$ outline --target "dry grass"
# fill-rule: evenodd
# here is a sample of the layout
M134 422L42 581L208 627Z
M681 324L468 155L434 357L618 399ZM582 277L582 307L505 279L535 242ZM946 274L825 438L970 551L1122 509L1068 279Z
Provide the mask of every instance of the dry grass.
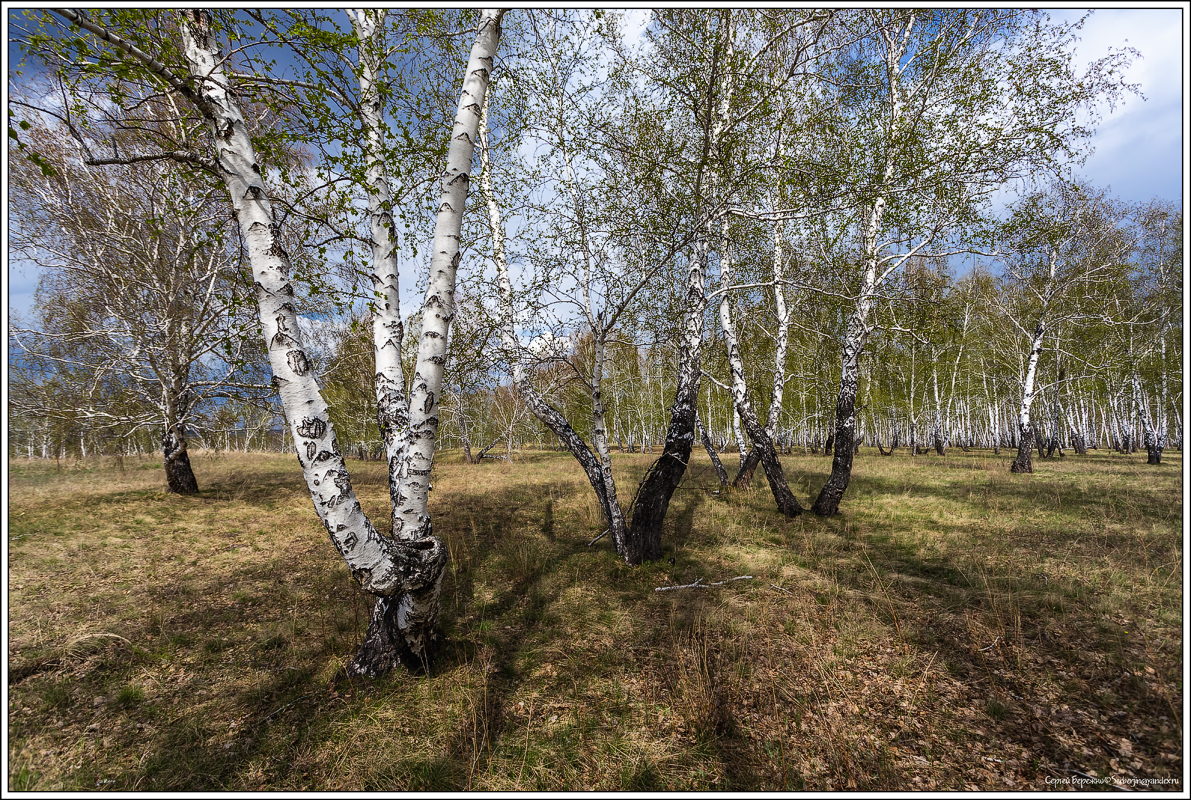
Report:
M428 678L397 674L364 685L334 682L364 630L369 609L317 522L292 456L196 455L199 497L167 495L157 462L85 463L56 471L53 463L10 461L9 593L9 788L13 790L341 790L1054 789L1070 778L1171 779L1150 788L1182 789L1181 454L1167 452L1164 466L1105 452L1039 463L1033 476L1010 476L1007 458L982 453L883 458L864 452L839 518L780 518L765 487L712 496L714 474L700 462L675 497L664 542L667 561L633 569L616 560L606 540L588 548L602 521L582 474L565 453L525 453L515 462L467 466L448 453L434 469L434 530L449 543L452 561L443 589L445 643ZM807 502L830 470L827 457L785 457L795 494ZM384 465L356 463L352 477L367 511L384 519ZM626 495L652 457L614 457ZM654 587L754 575L718 588L655 593Z

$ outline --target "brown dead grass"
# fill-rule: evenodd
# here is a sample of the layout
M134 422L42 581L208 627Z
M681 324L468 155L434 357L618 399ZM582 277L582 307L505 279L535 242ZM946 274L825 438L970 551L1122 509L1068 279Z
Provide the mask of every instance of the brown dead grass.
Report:
M292 456L199 454L194 459L202 493L189 499L166 494L157 462L83 463L56 472L53 463L10 461L9 592L9 788L41 791L130 790L830 790L1077 788L1076 780L1135 781L1131 788L1182 789L1182 496L1177 452L1160 469L1108 452L1039 463L1033 476L1009 476L1007 458L979 453L883 458L864 452L839 518L781 518L765 488L712 495L714 474L699 462L674 498L661 563L630 569L614 557L606 540L586 545L603 527L583 475L565 453L524 453L514 462L468 466L449 453L435 467L431 512L453 558L443 589L444 645L428 678L397 674L364 685L334 682L359 640L370 610L318 525ZM382 464L353 463L353 478L366 510L382 520L387 500ZM806 502L827 476L829 458L785 457L794 492ZM615 467L627 496L652 457L616 455ZM753 575L722 587L657 593L654 587Z

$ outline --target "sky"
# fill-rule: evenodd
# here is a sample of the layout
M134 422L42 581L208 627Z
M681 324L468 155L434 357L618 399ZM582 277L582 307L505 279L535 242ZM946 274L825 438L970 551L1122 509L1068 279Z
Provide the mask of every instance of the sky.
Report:
M1143 54L1127 71L1127 81L1139 84L1143 98L1131 95L1115 111L1103 119L1093 143L1096 151L1078 172L1095 185L1112 187L1110 193L1131 204L1154 198L1181 201L1185 181L1184 130L1185 65L1183 61L1184 27L1187 23L1185 9L1102 9L1095 11L1085 25L1076 48L1076 57L1083 65L1107 53L1110 48L1130 46ZM1080 12L1051 12L1056 19L1078 18Z
M1111 194L1132 204L1156 197L1181 203L1186 177L1184 150L1184 102L1185 96L1183 50L1187 21L1183 8L1097 9L1085 26L1076 49L1077 59L1084 64L1106 54L1110 48L1130 46L1139 50L1142 56L1129 67L1126 79L1139 84L1143 97L1131 96L1113 112L1104 117L1093 143L1095 151L1078 173L1094 185L1111 187ZM14 313L26 314L31 307L37 280L36 271L9 258L5 297L6 319ZM642 10L633 10L629 17L630 27L639 30L647 18ZM1069 8L1050 11L1055 19L1076 18L1083 12ZM4 163L6 214L7 221L7 151Z

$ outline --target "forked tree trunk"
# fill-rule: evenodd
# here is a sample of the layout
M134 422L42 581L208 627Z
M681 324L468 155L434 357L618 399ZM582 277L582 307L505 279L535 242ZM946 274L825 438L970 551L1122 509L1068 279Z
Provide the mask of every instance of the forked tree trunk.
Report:
M848 322L841 361L841 376L836 408L834 454L831 474L816 499L812 509L817 516L829 517L838 513L839 505L849 484L853 460L856 429L856 398L858 387L860 357L871 330L868 319L874 302L878 279L876 239L883 219L886 202L884 195L879 195L875 200L865 231L865 246L867 251L860 292ZM887 164L884 175L887 184L892 178L892 164ZM911 427L911 455L915 454L913 421Z
M447 330L452 314L455 271L459 261L459 234L476 131L500 30L501 11L483 11L470 56L451 137L437 218L421 338L415 374L406 465L401 467L404 483L394 495L394 536L382 538L364 513L356 497L322 397L303 346L289 277L291 269L249 133L212 34L209 11L186 10L181 27L185 54L197 93L183 87L209 121L222 177L230 196L252 272L267 352L294 445L318 516L361 588L379 597L364 643L348 671L374 677L403 661L426 665L435 638L441 580L447 560L447 549L432 534L425 501L437 427L437 410Z
M774 359L774 374L769 407L766 419L765 431L771 440L774 438L783 403L784 389L786 378L786 361L789 339L790 313L785 300L784 273L784 222L779 220L774 223L773 234L774 255L772 262L773 285L776 317L776 327ZM755 444L747 454L733 483L736 488L745 488L751 484L756 467L760 461L760 453ZM782 164L784 151L782 135L779 131L775 145L774 165ZM775 208L780 206L776 194L770 203ZM789 444L787 440L786 452L789 453Z
M769 433L760 423L751 405L744 376L743 359L740 352L735 324L731 315L728 287L731 285L733 261L729 244L725 233L721 253L721 296L719 314L721 328L724 334L731 374L731 391L738 420L743 424L765 473L778 508L785 515L791 517L799 515L803 510L789 488ZM742 469L748 454L742 452Z

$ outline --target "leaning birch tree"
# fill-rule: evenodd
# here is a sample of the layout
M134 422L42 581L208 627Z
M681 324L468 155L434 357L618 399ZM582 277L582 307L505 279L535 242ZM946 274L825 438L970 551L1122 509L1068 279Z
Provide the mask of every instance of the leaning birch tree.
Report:
M617 211L630 205L619 192L632 183L623 172L630 169L596 131L615 127L609 77L598 76L603 44L618 33L599 17L534 12L529 18L540 62L523 66L507 80L525 98L527 134L543 151L533 175L550 186L553 198L538 209L532 226L539 231L525 258L540 293L532 308L517 308L510 272L505 227L494 181L494 164L485 109L481 132L481 193L486 207L492 258L497 269L497 314L504 358L510 363L514 384L531 412L558 439L584 470L603 512L606 530L619 557L634 565L660 556L660 545L644 533L648 528L628 525L612 469L608 405L608 377L612 370L612 347L625 332L626 320L643 311L642 299L687 241L683 237L659 242L647 227L636 228L616 222ZM543 357L560 362L575 375L584 398L574 411L554 405L534 386L534 362ZM552 340L563 319L573 322L573 358L545 351L536 356L519 342L516 320L528 317L543 320ZM578 432L581 425L590 429L590 443Z

